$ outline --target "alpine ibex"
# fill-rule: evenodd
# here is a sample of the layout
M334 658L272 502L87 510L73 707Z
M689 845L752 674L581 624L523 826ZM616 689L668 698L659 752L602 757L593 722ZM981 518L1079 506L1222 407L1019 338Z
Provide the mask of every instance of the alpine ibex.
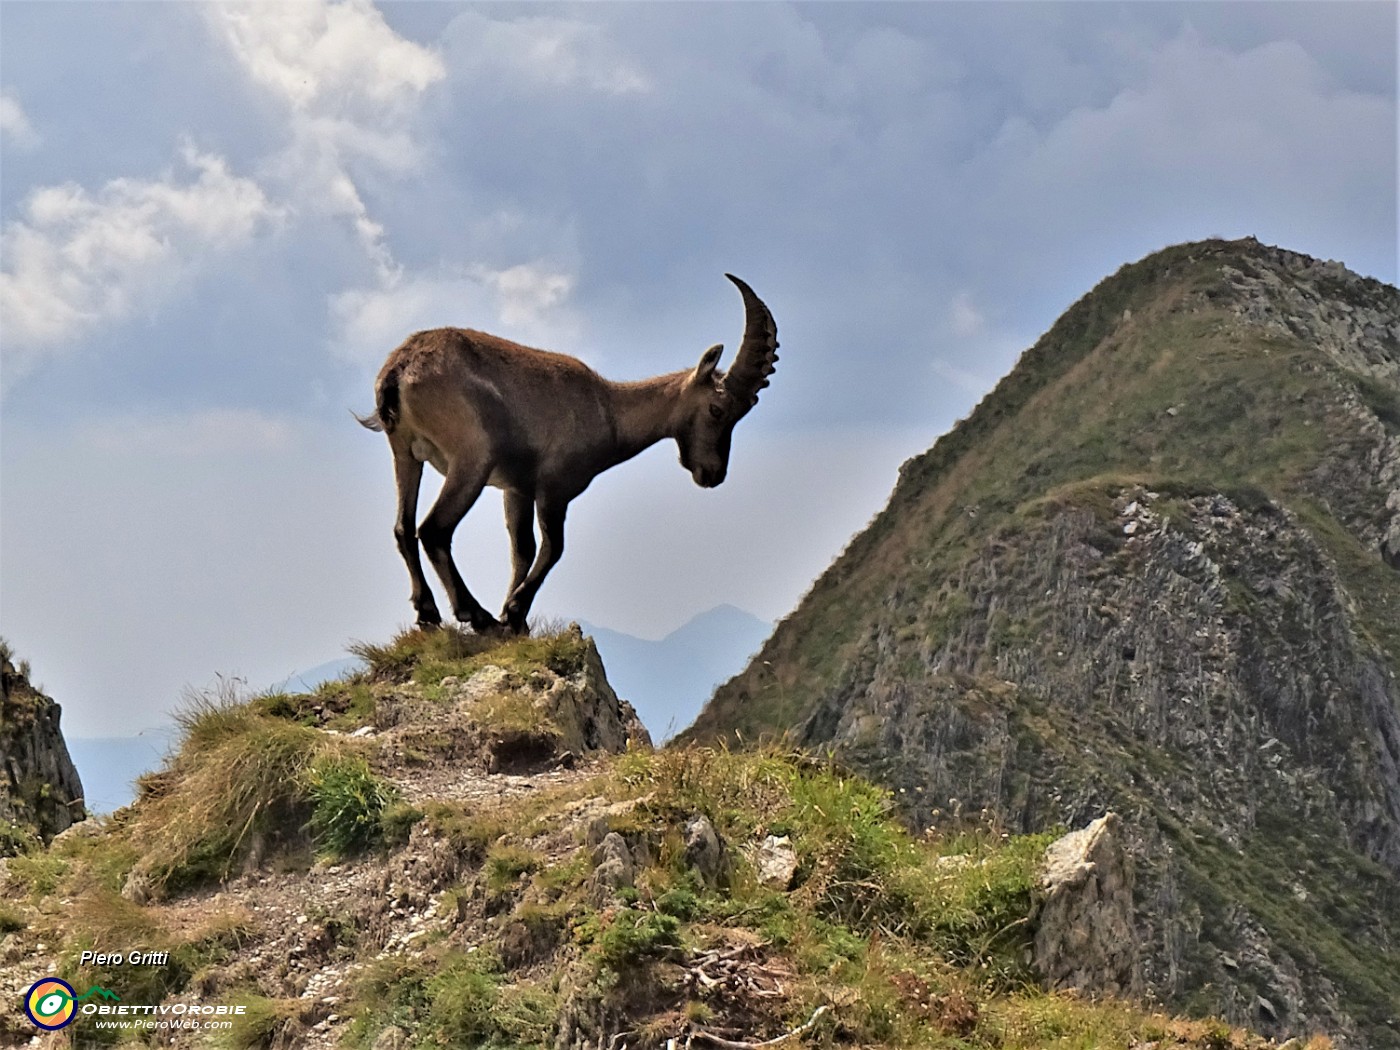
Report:
M547 574L563 555L566 508L601 473L668 437L677 440L681 465L706 489L725 481L734 425L753 408L777 361L776 325L769 310L744 281L726 274L740 290L746 308L745 334L728 373L716 370L724 347L716 344L704 352L695 368L633 382L610 382L574 357L528 348L478 331L446 328L415 333L389 355L376 381L376 412L358 421L387 435L395 466L398 502L395 538L412 580L411 600L420 626L437 626L442 620L419 560L419 541L447 591L455 617L479 632L500 627L523 634L531 605ZM450 556L453 531L487 485L503 489L506 523L512 547L513 577L499 622L470 593ZM415 530L417 499L424 461L446 478L435 504ZM541 527L538 554L531 510Z

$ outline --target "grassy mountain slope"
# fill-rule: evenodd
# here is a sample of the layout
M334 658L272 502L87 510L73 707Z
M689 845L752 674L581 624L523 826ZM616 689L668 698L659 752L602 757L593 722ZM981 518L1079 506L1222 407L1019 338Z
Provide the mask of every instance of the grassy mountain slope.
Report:
M1142 989L1184 1008L1218 1011L1280 1033L1320 1025L1349 1034L1356 1044L1400 1047L1400 719L1395 678L1400 656L1400 293L1339 267L1248 241L1180 245L1123 268L1074 305L964 422L904 468L888 506L821 579L742 674L720 689L686 739L708 741L785 734L808 746L828 747L899 791L918 820L944 809L991 810L1024 832L1116 807L1138 831Z

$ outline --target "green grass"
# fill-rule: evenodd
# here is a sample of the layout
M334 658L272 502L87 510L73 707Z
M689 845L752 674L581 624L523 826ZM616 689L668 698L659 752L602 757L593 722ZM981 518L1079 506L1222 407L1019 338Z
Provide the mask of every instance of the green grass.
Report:
M399 800L399 793L391 784L372 772L367 761L361 756L324 755L313 762L306 774L306 788L312 808L309 825L318 849L324 855L332 859L342 859L380 844L386 840L385 816Z
M414 1033L414 1046L541 1047L552 1045L552 1032L559 1005L558 992L535 981L512 979L502 972L494 955L487 951L470 952L437 946L420 958L387 957L370 965L360 977L356 1000L361 1004L350 1032L351 1043L368 1048L382 1030L393 1025Z
M164 769L143 779L140 809L122 831L134 854L130 864L154 892L166 892L228 877L251 855L313 847L329 857L343 857L384 843L387 837L403 836L416 818L409 811L395 814L399 826L391 830L384 820L398 801L395 789L371 770L356 741L329 735L268 711L267 696L245 702L228 692L191 696L177 718L184 732L181 745Z
M272 999L254 992L246 991L236 996L237 1002L245 1007L245 1013L232 1019L232 1028L226 1032L215 1033L214 1045L232 1050L261 1050L276 1046L289 1045L287 1037L296 1035L301 1029L299 1018L306 1008L304 1003L296 999Z

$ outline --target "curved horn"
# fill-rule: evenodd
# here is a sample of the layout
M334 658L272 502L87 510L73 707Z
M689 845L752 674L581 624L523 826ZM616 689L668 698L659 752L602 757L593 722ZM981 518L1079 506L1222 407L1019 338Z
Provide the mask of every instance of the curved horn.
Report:
M759 391L770 384L767 377L775 371L778 345L775 322L769 310L747 283L731 274L724 275L737 286L744 300L746 315L744 336L733 363L724 378L724 390L742 414L746 413L757 403Z

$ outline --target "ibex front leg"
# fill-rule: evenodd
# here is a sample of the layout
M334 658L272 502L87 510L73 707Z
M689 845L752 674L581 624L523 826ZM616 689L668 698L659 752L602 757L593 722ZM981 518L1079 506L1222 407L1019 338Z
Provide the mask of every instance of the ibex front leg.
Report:
M489 472L489 466L476 463L456 463L450 467L438 498L419 528L419 536L424 550L448 592L455 617L460 622L468 623L478 633L499 628L499 624L469 591L451 556L451 539L456 527L480 495Z
M534 493L508 489L503 493L503 500L507 529L511 545L512 569L512 578L507 591L507 601L512 596L526 577L536 556L537 546L534 531ZM506 612L502 611L502 622L506 621Z
M547 574L562 556L564 548L564 527L568 501L541 497L537 506L541 537L538 554L525 579L514 587L505 607L502 618L508 628L516 634L528 633L527 618L534 599Z

